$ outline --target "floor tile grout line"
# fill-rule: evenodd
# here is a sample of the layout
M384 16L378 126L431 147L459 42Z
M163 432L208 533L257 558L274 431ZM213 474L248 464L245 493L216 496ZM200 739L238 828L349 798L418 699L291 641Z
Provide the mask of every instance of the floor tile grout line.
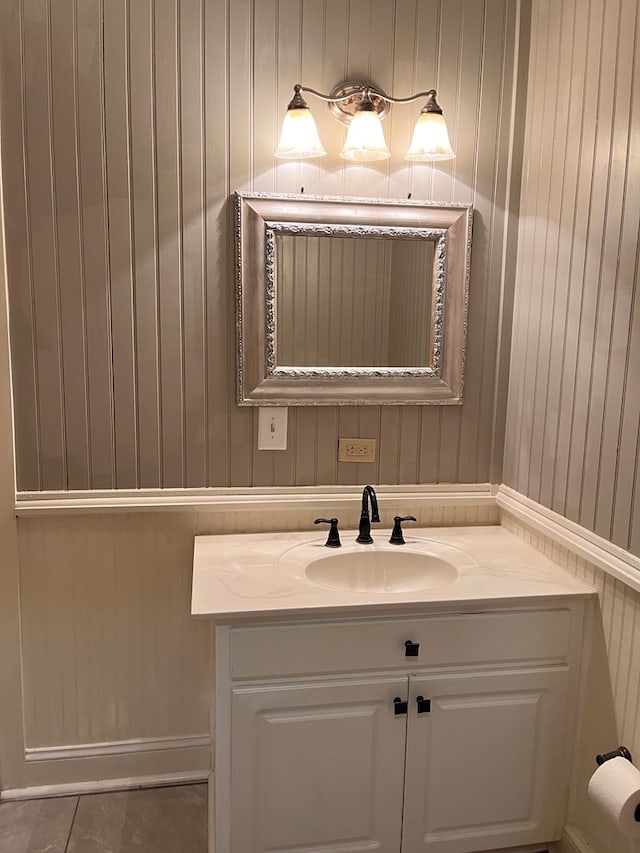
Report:
M68 853L71 838L78 810L81 797L79 794L76 799L76 803L73 815L69 829L68 835L64 850L64 853Z

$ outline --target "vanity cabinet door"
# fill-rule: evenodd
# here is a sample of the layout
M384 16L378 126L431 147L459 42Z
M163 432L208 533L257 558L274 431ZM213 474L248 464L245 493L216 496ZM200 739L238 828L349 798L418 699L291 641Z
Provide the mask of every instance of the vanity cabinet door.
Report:
M462 853L549 841L561 835L568 759L566 730L567 670L560 669L460 675L412 676L410 689L402 853Z
M382 678L357 678L300 683L256 684L231 688L231 783L230 850L234 853L269 851L351 851L378 850L384 853L400 851L405 747L407 713L395 714L394 697L407 701L408 681L407 676Z

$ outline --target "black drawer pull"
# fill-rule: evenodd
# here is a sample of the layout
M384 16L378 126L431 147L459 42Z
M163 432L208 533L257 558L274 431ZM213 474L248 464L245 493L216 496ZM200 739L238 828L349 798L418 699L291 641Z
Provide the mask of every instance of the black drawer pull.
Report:
M418 657L419 653L419 644L409 640L405 641L405 657Z
M425 699L422 695L416 696L417 710L418 714L426 713L430 713L431 708L431 704L430 699Z
M394 703L394 715L406 715L408 712L408 701L404 701L399 697L395 697L393 701Z

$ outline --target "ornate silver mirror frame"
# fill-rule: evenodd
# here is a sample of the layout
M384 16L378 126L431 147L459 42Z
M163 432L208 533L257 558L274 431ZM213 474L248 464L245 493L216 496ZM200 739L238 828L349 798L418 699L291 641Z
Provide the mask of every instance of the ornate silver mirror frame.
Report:
M472 222L472 205L405 200L352 198L256 193L235 193L237 381L238 405L266 405L461 404L462 398L466 337ZM278 364L278 274L277 239L279 235L364 237L385 240L429 240L435 243L432 288L431 328L424 331L429 338L430 362L424 367L317 367Z

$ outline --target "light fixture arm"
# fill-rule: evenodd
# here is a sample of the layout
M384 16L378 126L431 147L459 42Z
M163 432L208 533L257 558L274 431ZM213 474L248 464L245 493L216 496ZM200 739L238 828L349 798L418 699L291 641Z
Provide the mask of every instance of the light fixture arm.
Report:
M294 100L302 92L309 92L320 99L330 103L335 103L347 100L353 97L352 93L347 94L340 97L334 97L330 94L326 95L310 87L297 83L294 87Z
M352 90L345 94L334 94L335 90L328 94L321 93L313 88L297 83L294 87L294 99L301 97L300 92L308 92L328 103L337 103L351 99L358 93L364 98L374 96L390 103L409 103L427 97L427 107L432 107L427 111L443 113L436 101L436 89L419 92L404 98L397 98L386 94L374 86L367 84L353 84ZM353 89L357 89L356 93Z

